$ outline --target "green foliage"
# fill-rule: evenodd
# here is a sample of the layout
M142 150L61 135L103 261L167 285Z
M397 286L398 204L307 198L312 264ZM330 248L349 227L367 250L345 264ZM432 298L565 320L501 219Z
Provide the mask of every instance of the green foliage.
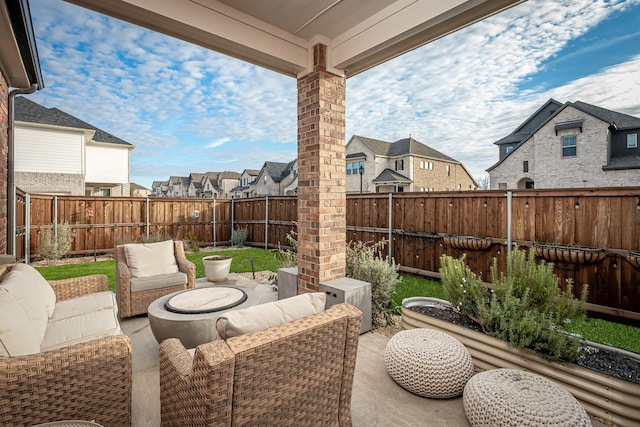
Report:
M398 267L392 258L382 257L382 251L385 245L383 241L372 245L360 241L350 243L347 247L346 255L347 277L371 283L372 299L372 321L374 326L392 325L392 316L398 313L399 309L393 299L394 290L401 279L397 272Z
M66 223L52 225L51 227L43 231L40 238L40 248L39 253L44 259L48 261L61 259L70 249L74 237L69 224L65 222Z
M500 272L495 258L491 270L491 275L494 280L490 294L479 277L466 266L464 256L459 259L454 259L444 254L441 258L442 267L440 271L447 299L463 313L473 318L491 335L509 342L517 348L530 348L537 351L550 360L574 360L577 354L578 342L562 331L565 322L579 319L584 317L587 289L586 285L580 300L574 299L572 293L572 283L568 281L565 292L559 287L559 280L553 273L553 265L542 262L538 265L535 260L535 254L532 248L527 255L526 251L515 250L508 256L506 273Z
M242 228L238 227L234 230L232 230L231 239L232 246L243 247L248 235L248 229L246 228Z
M286 238L289 248L285 249L279 248L274 254L275 259L278 266L278 268L285 268L292 267L297 265L297 250L298 246L297 237L297 232L292 229L287 233Z
M605 344L620 348L640 354L640 328L628 325L613 322L601 319L590 318L584 319L569 323L565 325L565 329L569 332L578 334L587 340Z
M404 274L401 281L398 285L397 284L393 297L395 305L401 306L403 299L416 296L425 296L445 299L444 288L440 282L433 281L410 275Z
M185 240L189 248L192 252L197 253L200 251L199 242L196 235L193 231L188 231L185 236Z

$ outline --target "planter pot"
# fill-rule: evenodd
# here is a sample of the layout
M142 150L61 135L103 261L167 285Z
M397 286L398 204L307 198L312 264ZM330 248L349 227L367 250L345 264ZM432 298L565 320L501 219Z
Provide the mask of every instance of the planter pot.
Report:
M460 236L451 235L443 237L443 243L447 246L458 249L477 250L484 250L490 247L492 243L490 238L484 238L469 236Z
M559 245L550 245L534 243L533 245L536 255L548 261L553 262L562 261L560 262L585 264L594 263L603 259L606 255L603 249L574 247Z
M402 310L402 324L404 329L419 328L430 328L445 332L462 342L469 351L476 367L482 370L501 368L521 369L541 375L565 387L573 396L577 398L589 413L623 427L640 426L640 385L619 379L573 364L564 364L547 361L529 349L517 349L505 342L475 331L413 311L403 305Z
M202 260L205 270L205 274L208 281L215 282L222 282L226 281L229 275L232 258L231 256L209 256L202 258Z

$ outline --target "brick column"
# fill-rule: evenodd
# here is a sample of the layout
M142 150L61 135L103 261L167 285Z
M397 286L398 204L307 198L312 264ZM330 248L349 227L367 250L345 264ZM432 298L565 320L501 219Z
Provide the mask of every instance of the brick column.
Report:
M8 101L9 87L4 75L0 71L0 254L6 254L7 242L7 181L8 177L7 172L8 148Z
M339 278L345 275L346 255L345 132L345 78L326 72L326 46L318 44L314 48L314 68L312 73L298 79L298 222L298 293L313 292L317 291L320 282Z

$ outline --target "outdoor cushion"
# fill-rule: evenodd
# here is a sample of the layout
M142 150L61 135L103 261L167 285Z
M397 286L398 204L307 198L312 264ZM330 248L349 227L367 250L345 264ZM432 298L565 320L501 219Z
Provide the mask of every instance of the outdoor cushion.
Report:
M122 334L117 318L116 310L109 308L93 312L81 314L74 317L49 321L45 336L40 348L44 351L65 347L79 343L102 337Z
M40 342L29 318L15 298L6 290L0 288L0 356L18 356L38 353L40 350Z
M164 288L173 286L186 285L188 281L187 275L185 273L178 271L178 272L145 277L132 277L130 280L130 284L131 292L137 292Z
M124 245L126 259L130 271L131 277L146 277L158 275L175 273L179 271L174 252L174 245L171 239L166 241L153 243L129 244Z
M321 312L325 309L326 297L325 293L321 292L303 294L281 300L232 311L226 313L217 319L216 326L220 338L225 339L265 329Z
M47 309L48 318L52 316L56 302L56 296L54 290L46 279L42 276L40 272L30 265L22 263L18 263L13 266L11 271L14 275L17 274L21 277L21 280L32 283L37 289Z
M117 306L114 292L109 291L93 293L70 299L58 302L54 312L49 321L51 321L69 318L104 309L112 309L117 311Z
M16 271L12 270L6 274L0 286L8 291L13 296L23 309L32 324L38 338L42 341L47 327L48 315L48 311L38 288L33 281L29 280L28 274L20 271Z

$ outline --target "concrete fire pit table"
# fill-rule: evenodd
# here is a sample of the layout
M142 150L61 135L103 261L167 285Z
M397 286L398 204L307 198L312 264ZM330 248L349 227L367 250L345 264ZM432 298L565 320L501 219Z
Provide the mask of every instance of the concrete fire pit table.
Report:
M217 318L230 310L244 308L264 302L264 298L257 289L244 289L233 286L206 286L173 293L160 298L151 303L148 308L148 317L150 326L154 336L159 343L168 338L178 338L186 348L194 348L201 344L215 340L217 336L215 325Z

